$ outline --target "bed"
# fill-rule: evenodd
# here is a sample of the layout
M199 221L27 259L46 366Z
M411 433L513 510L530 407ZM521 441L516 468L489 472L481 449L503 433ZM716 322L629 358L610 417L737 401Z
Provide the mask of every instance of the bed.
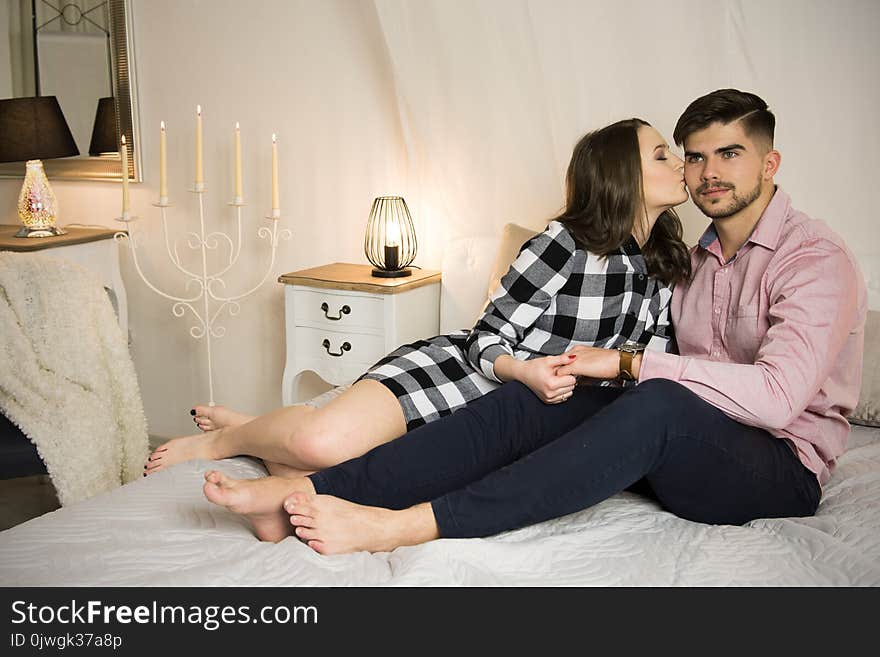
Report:
M880 312L871 312L866 340L866 357L860 425L853 424L849 446L825 489L817 514L810 518L759 519L744 526L710 526L683 520L660 509L655 502L625 491L591 508L557 519L485 539L440 540L387 553L320 556L293 537L276 544L258 542L244 519L206 501L201 494L202 472L214 466L236 477L256 477L266 474L260 462L243 456L218 462L195 461L184 463L40 517L0 533L0 584L10 586L327 586L332 587L421 586L880 586L880 426L880 378ZM443 267L441 330L456 328L484 302L485 290L472 285L475 275L489 281L521 240L522 230L508 225L501 237L466 238L451 245ZM309 403L320 404L339 390L334 390Z

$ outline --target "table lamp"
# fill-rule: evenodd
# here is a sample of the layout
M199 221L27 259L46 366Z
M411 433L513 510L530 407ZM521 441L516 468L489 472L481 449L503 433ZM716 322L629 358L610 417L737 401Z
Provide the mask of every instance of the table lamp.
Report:
M384 196L375 198L371 209L366 230L364 246L366 257L373 266L371 276L388 278L408 276L413 273L409 266L415 258L417 251L417 242L413 222L404 198L397 196Z
M119 155L117 120L113 96L99 99L89 148L89 156L98 156Z
M56 226L57 201L43 169L42 159L67 157L78 155L79 151L55 95L33 97L4 99L0 100L0 162L13 162L26 161L25 176L18 202L18 211L22 226L15 237L48 237L66 233Z

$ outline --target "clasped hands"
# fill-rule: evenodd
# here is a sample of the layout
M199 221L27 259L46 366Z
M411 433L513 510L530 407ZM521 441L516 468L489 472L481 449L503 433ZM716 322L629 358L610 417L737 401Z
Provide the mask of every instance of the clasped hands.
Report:
M559 356L548 356L522 361L508 362L503 364L511 366L511 378L518 380L528 387L545 403L560 403L570 398L579 377L594 379L616 379L619 374L619 352L615 349L609 349L585 346L576 346ZM635 372L638 364L634 361L633 367ZM641 355L635 357L640 361Z

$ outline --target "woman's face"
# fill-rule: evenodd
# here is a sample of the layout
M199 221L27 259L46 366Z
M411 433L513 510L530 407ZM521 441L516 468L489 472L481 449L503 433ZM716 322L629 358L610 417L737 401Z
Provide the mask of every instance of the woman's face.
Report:
M684 180L684 162L671 152L666 141L654 127L642 125L638 130L638 137L641 159L644 196L650 228L662 212L684 202L689 198Z

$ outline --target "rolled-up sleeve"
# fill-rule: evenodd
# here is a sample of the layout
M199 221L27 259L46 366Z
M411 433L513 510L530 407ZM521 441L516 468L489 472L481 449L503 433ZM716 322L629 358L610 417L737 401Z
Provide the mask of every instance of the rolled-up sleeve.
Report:
M859 272L845 252L836 245L824 240L817 240L802 245L767 273L769 328L763 338L753 363L747 364L711 361L706 359L653 351L644 353L638 381L661 378L677 381L739 422L768 429L784 429L804 412L829 376L853 326L859 307ZM675 318L679 324L687 323L688 317Z

